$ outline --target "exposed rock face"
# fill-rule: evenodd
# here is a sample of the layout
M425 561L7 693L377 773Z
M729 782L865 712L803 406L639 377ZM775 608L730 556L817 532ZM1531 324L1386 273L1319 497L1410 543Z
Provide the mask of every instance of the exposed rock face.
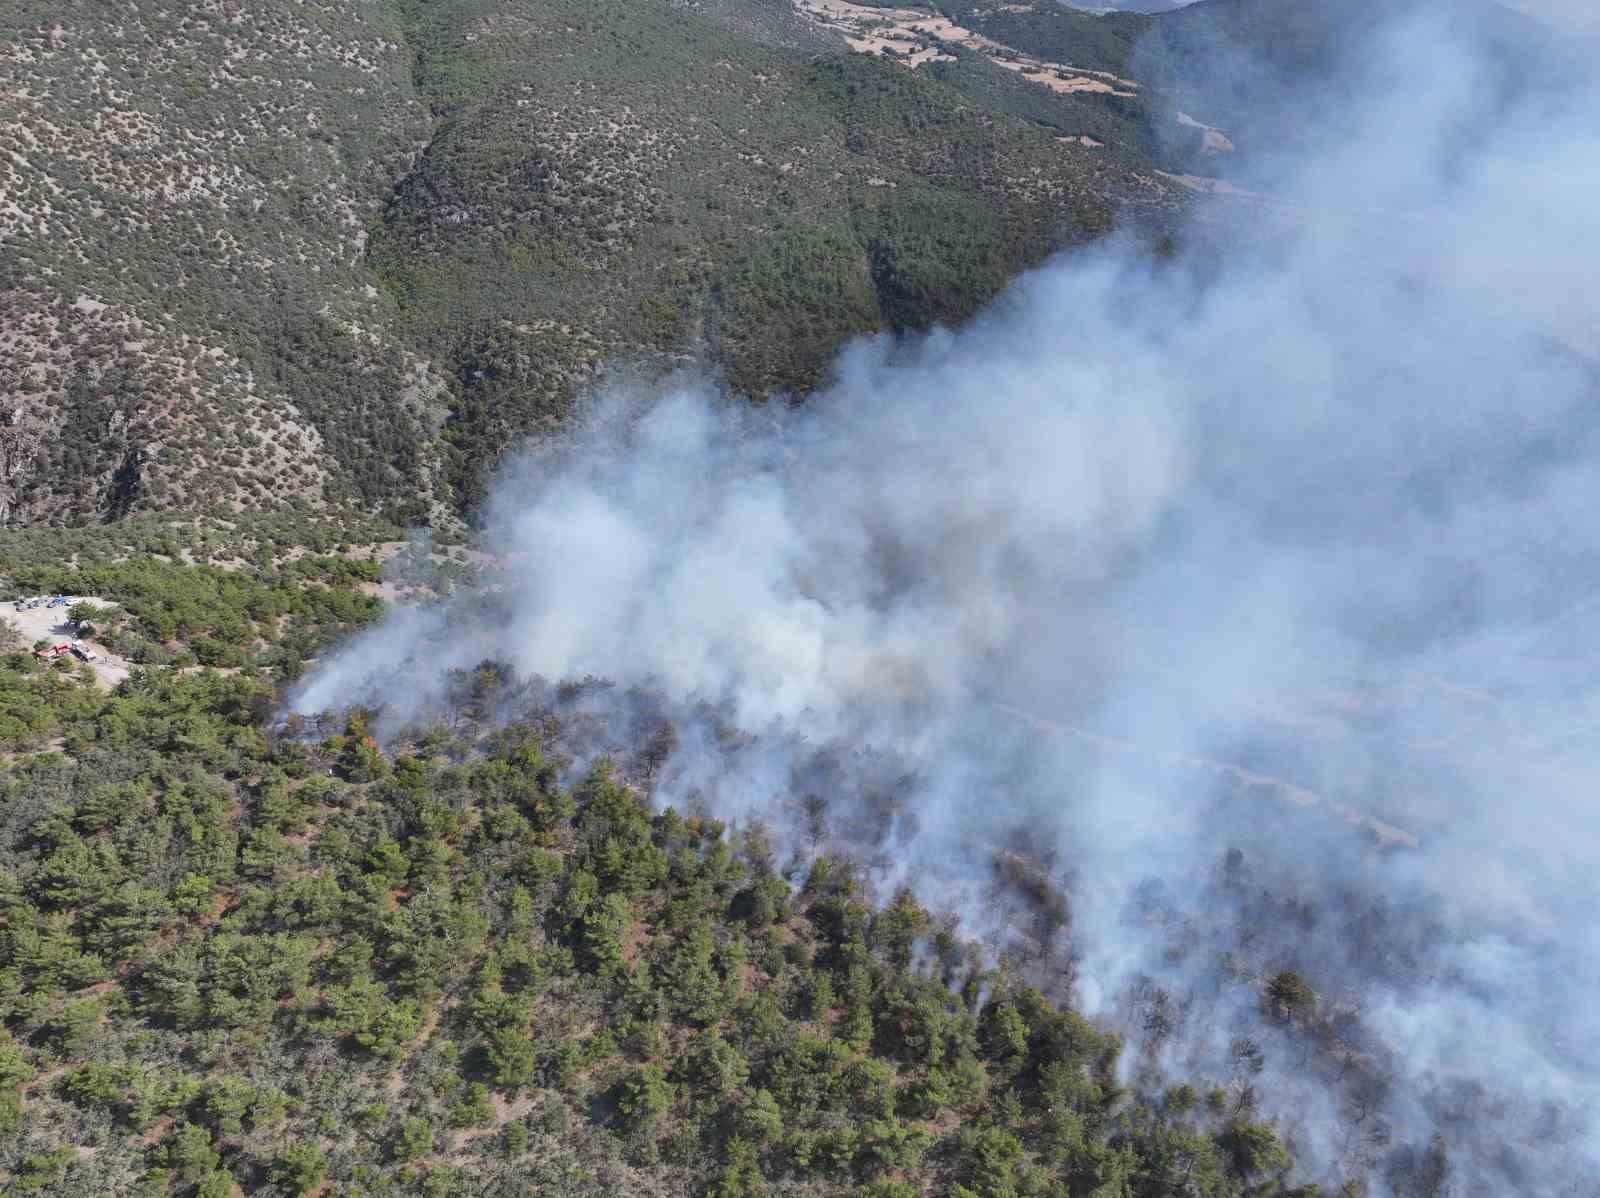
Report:
M39 435L28 428L25 422L26 408L20 404L0 412L0 528L12 523L20 482L31 474L39 449Z

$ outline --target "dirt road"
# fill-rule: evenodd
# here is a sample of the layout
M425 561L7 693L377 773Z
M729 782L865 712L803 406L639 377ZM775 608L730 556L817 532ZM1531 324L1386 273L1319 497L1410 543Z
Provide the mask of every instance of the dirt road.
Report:
M1262 774L1231 763L1143 746L1041 718L1027 711L997 702L997 710L1046 734L1071 736L1107 752L1183 765L1214 776L1230 778L1247 793L1304 808L1321 807L1349 824L1370 834L1380 848L1402 847L1417 848L1420 842L1416 834L1389 824L1338 800L1326 797L1273 776Z

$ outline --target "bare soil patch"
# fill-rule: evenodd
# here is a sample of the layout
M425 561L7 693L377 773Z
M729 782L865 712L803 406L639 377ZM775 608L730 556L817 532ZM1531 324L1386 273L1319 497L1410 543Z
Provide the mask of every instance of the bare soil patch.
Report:
M1190 190L1213 196L1219 196L1261 202L1274 202L1271 197L1265 194L1239 187L1223 179L1207 176L1188 174L1176 174L1156 170L1157 175Z
M19 611L14 603L0 606L0 614L16 622L23 632L25 647L44 639L54 644L68 643L78 637L76 626L71 623L67 614L70 604L53 607L39 606ZM88 664L95 675L108 687L113 687L127 677L131 669L130 663L112 654L102 645L86 638L82 644L95 655L96 660ZM107 600L86 596L70 596L72 600L102 606L113 606Z
M845 0L794 0L796 11L817 24L843 35L846 41L858 52L885 55L913 68L926 62L954 59L949 48L958 46L983 53L997 65L1020 74L1058 93L1093 92L1128 97L1137 94L1138 84L1105 72L1087 70L1031 56L956 24L953 20L918 9L868 7Z

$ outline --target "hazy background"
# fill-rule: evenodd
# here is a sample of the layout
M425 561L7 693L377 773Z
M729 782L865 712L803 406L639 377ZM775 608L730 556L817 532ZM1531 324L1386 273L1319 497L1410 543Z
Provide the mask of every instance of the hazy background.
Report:
M1504 0L1504 6L1550 24L1560 29L1593 32L1600 29L1600 17L1590 0ZM1075 4L1062 0L1065 6L1093 12L1118 11L1157 13L1188 6L1195 0L1084 0ZM1331 5L1341 0L1323 0Z

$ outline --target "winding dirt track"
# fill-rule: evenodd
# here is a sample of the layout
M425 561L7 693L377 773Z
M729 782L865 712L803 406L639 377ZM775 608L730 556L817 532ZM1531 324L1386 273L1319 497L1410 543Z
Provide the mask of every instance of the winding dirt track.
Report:
M1046 734L1072 737L1106 752L1184 766L1221 778L1229 778L1257 793L1265 792L1284 804L1305 809L1321 807L1356 828L1372 835L1379 848L1418 848L1421 842L1416 834L1389 824L1337 800L1331 799L1273 776L1259 773L1234 764L1184 753L1171 752L1097 734L1072 726L1046 720L1022 709L996 702L996 710Z

